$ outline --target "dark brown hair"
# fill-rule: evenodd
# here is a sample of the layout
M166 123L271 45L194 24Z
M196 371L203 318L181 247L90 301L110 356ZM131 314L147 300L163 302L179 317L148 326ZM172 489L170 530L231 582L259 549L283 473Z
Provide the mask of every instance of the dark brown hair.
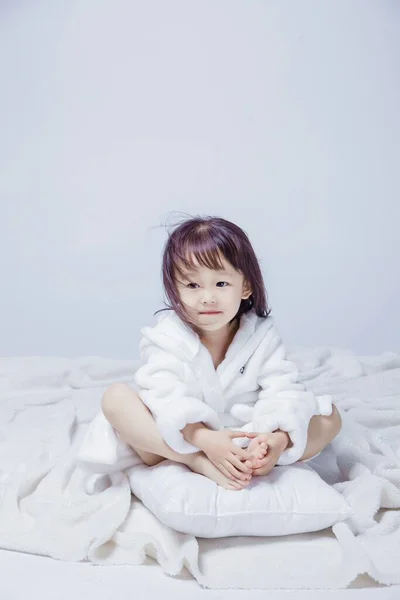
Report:
M195 269L195 265L190 260L192 254L200 265L216 270L223 269L220 259L220 254L231 264L234 269L242 274L246 282L250 285L252 292L248 299L242 299L237 313L232 321L253 308L256 314L261 317L266 318L271 312L267 304L267 296L259 263L248 237L246 233L234 223L220 217L212 216L197 216L183 220L169 235L164 247L162 263L162 276L165 294L170 303L167 308L158 310L155 314L164 310L174 310L186 325L193 327L180 300L176 285L177 275L184 277L179 265L189 269Z

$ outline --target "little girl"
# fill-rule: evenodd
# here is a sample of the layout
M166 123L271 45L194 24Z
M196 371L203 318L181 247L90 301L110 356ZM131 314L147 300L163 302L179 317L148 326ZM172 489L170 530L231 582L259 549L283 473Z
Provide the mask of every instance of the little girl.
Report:
M143 327L139 347L141 364L134 376L138 391L127 384L117 383L107 388L102 399L102 411L122 440L134 448L147 465L155 465L166 459L182 463L227 489L240 490L247 486L253 476L266 475L273 467L308 460L321 452L341 430L341 418L330 396L316 396L299 383L297 369L286 357L283 345L267 306L266 294L259 263L246 233L234 223L218 217L195 217L184 221L168 236L163 255L163 281L166 295L171 304L152 327Z

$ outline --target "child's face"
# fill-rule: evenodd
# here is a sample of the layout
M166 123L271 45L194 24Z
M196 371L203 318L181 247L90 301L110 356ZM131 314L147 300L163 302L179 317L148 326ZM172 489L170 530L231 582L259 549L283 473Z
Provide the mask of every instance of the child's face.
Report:
M223 271L213 270L197 264L196 270L192 272L184 270L184 278L176 282L179 295L191 321L201 332L214 331L225 327L236 315L242 299L248 298L251 294L250 288L245 284L243 275L235 271L233 267L221 255L221 261L224 267ZM220 311L216 314L204 314L205 311Z

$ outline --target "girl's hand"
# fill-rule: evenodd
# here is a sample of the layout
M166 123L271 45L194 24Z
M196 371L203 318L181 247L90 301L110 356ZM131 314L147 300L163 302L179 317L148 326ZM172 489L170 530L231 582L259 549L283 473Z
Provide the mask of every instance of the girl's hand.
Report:
M283 452L290 443L290 437L286 432L278 431L273 433L263 434L267 436L266 444L267 442L267 455L262 459L257 459L257 466L252 469L252 476L259 476L268 474L276 464Z
M241 448L232 442L232 438L242 438L246 437L251 438L256 437L258 433L250 433L225 429L217 431L209 430L202 432L202 440L201 445L197 443L198 447L200 447L212 463L226 476L233 480L244 480L251 476L252 468L245 465L243 461L249 460L253 463L253 459L247 450Z

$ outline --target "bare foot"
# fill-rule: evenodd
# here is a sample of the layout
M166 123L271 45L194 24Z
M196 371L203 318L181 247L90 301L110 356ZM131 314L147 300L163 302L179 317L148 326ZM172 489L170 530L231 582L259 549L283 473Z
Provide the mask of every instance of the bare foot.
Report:
M188 456L188 461L184 463L194 472L198 473L207 477L222 487L229 490L241 490L249 484L251 477L249 479L240 481L230 479L226 476L211 462L203 452L198 452Z
M256 469L259 460L263 459L266 455L268 451L267 437L265 434L261 434L251 440L247 448L248 453L249 453L252 459L245 461L246 466L251 466Z

